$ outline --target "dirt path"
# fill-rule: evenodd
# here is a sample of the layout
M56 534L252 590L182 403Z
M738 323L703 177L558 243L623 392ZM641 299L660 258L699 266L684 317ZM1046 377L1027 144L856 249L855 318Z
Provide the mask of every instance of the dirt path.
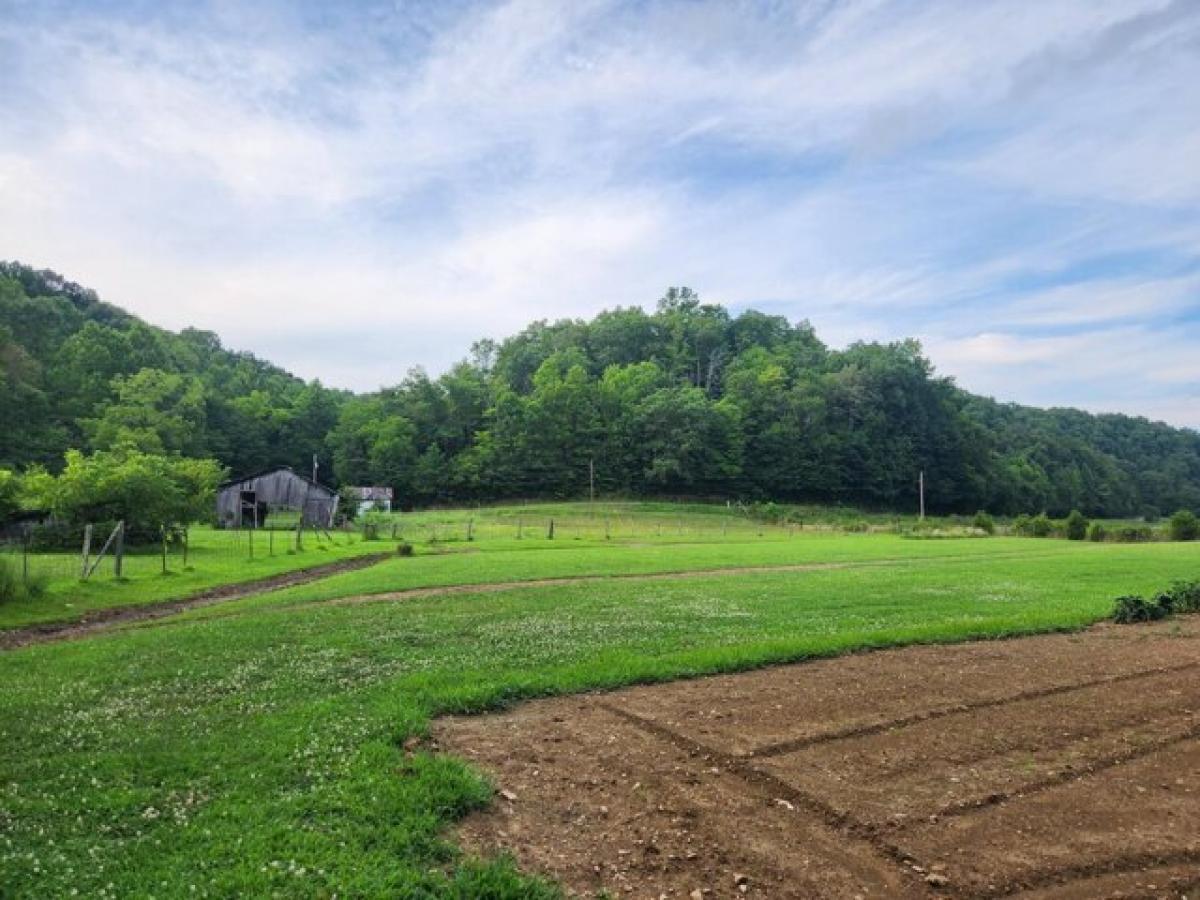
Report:
M0 651L43 642L82 638L126 624L163 618L183 611L238 599L316 580L332 575L364 568L392 557L392 553L377 553L291 571L256 580L220 586L184 598L150 603L134 606L112 607L88 612L80 619L67 622L49 622L0 631Z
M842 898L918 897L1143 898L1200 896L1200 617L1192 616L1150 626L1098 626L1077 634L899 649L605 694L531 702L503 715L444 719L434 727L438 747L471 758L492 775L502 792L493 808L466 821L460 838L476 852L511 851L525 867L549 874L578 895L651 898Z

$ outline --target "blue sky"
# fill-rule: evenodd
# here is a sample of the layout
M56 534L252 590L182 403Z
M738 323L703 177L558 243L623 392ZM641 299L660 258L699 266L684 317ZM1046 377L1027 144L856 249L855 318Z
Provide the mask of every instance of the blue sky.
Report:
M363 391L398 381L413 364L441 371L481 336L504 337L534 319L592 315L608 305L652 304L668 285L688 284L709 300L809 319L829 343L917 336L939 369L969 389L1020 402L1122 411L1200 427L1200 4L1192 0L738 2L734 0L321 3L0 2L0 256L54 268L160 325L212 328L232 347L252 350L304 376Z

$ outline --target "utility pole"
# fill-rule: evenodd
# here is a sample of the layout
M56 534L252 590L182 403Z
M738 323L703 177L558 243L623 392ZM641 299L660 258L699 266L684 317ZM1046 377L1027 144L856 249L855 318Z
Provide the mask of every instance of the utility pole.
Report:
M318 457L314 452L313 457L312 480L315 484L318 479Z
M920 519L922 522L925 517L925 482L923 469L921 470L919 475Z

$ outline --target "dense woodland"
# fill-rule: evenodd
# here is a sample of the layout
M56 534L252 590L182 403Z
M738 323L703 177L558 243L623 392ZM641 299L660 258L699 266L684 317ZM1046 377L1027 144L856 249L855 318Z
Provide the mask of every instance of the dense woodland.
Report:
M502 342L479 341L466 359L436 379L414 368L395 387L359 396L303 381L251 354L228 351L211 332L187 329L177 334L150 326L55 273L0 263L0 467L59 471L68 449L212 457L236 474L285 463L305 472L316 454L337 483L392 485L406 505L522 497L574 497L586 493L592 461L597 492L608 494L821 501L910 509L916 504L917 471L925 470L931 510L1065 513L1073 507L1093 516L1158 515L1184 506L1200 510L1200 434L1132 417L1024 407L971 395L935 373L915 341L827 348L808 324L750 311L734 316L685 289L670 289L651 314L636 306L605 311L590 321L537 322Z

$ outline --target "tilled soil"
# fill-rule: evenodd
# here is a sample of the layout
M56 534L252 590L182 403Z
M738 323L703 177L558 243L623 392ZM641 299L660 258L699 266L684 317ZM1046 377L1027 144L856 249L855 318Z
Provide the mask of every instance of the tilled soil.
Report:
M552 876L573 893L656 898L782 897L787 898L959 897L1102 898L1200 897L1200 618L1184 617L1150 626L1099 626L1081 633L954 645L913 647L604 694L531 702L503 715L444 719L435 727L438 746L473 760L493 777L501 792L492 808L465 821L460 838L475 852L510 851L525 868Z
M0 651L38 643L83 638L126 624L163 618L186 610L227 602L321 579L332 575L364 568L392 557L391 552L366 555L286 572L256 580L225 585L200 592L183 598L136 605L92 610L77 620L42 623L0 631Z

